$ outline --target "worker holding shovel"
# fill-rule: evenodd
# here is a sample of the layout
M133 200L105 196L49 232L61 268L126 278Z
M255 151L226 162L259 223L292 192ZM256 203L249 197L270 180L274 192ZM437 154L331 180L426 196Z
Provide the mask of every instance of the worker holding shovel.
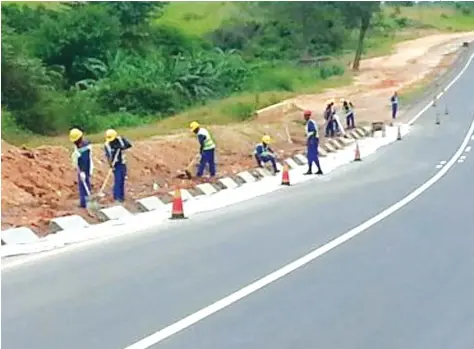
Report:
M78 173L78 185L80 200L80 208L86 208L91 191L91 177L93 169L92 150L91 144L83 137L83 132L77 128L72 128L69 133L69 139L74 145L74 150L72 156L72 162Z
M113 197L116 202L123 202L125 199L125 182L127 174L127 169L124 151L132 147L131 143L123 137L119 136L117 132L113 129L106 130L105 137L106 141L104 146L107 159L111 169L103 186L104 187L111 171L113 171L114 176Z

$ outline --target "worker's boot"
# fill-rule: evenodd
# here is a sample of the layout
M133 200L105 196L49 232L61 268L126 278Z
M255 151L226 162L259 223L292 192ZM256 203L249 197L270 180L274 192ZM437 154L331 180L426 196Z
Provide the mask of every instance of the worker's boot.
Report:
M319 170L314 174L319 175L323 175L323 171L321 169L317 169Z
M312 174L312 170L310 167L307 171L307 172L304 173L304 175L311 175Z

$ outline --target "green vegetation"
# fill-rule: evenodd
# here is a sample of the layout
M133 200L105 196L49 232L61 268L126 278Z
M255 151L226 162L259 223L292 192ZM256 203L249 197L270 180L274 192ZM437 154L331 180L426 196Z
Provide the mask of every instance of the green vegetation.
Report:
M396 42L409 36L410 30L431 28L453 31L474 29L472 5L468 3L414 5L410 2L397 2L381 7L379 2L261 2L257 3L243 2L99 2L27 3L2 2L2 138L13 143L39 144L52 136L65 135L70 127L80 127L90 134L112 127L126 130L130 136L143 137L173 131L195 118L207 123L224 124L249 120L255 110L275 103L300 93L317 91L349 82L352 76L346 69L350 61L357 70L360 57L376 54L388 53ZM53 139L53 143L64 140L61 136Z

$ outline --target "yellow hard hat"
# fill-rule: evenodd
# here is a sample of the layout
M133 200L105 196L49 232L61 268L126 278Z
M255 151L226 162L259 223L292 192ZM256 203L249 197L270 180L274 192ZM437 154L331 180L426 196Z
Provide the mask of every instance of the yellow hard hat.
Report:
M271 141L271 137L268 135L264 135L261 140L264 143L269 144Z
M194 121L190 123L190 127L191 131L195 131L196 129L200 127L199 123L195 121Z
M108 129L105 133L105 138L107 142L111 142L115 140L116 139L118 134L116 130L112 129Z
M75 142L79 140L83 135L83 132L80 130L76 128L74 128L70 130L69 135L69 139L71 142Z

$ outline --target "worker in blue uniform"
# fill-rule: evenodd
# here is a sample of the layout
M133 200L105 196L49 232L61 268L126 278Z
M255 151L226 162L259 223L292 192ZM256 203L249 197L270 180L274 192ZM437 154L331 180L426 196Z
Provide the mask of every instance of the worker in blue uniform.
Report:
M350 101L343 98L341 100L343 112L345 113L346 123L347 129L351 129L355 128L355 124L354 107L351 101Z
M254 155L257 163L259 167L263 167L262 163L270 162L272 164L273 170L275 174L279 172L276 165L276 155L269 145L271 142L271 137L268 135L264 135L261 140L261 143L256 145Z
M398 95L396 91L395 91L390 100L391 101L392 117L392 121L396 119L397 113L399 108L399 104Z
M326 121L325 136L328 137L334 137L336 130L336 120L334 119L335 109L334 104L334 100L328 100L326 104L326 108L324 112L324 117Z
M73 165L77 170L78 176L78 186L80 201L80 207L86 208L87 200L91 190L91 177L93 169L92 150L91 144L85 139L81 130L77 128L72 128L69 133L69 139L74 145L74 150L71 157Z
M319 134L318 127L315 121L311 119L311 111L308 110L304 112L304 119L306 122L307 151L308 167L308 171L304 174L308 175L312 174L312 165L314 161L318 169L319 170L315 173L322 176L323 172L320 165L318 148L319 146Z
M200 146L200 161L197 172L197 177L202 177L206 166L207 164L209 167L210 176L213 177L216 175L215 152L216 145L213 139L208 131L200 126L198 122L194 121L190 125L191 131L197 136Z
M124 202L125 198L125 184L127 173L126 157L124 152L132 147L131 143L126 138L119 136L116 130L112 129L108 129L105 134L105 143L104 145L105 155L109 164L113 171L114 176L113 195L114 200L118 202Z

